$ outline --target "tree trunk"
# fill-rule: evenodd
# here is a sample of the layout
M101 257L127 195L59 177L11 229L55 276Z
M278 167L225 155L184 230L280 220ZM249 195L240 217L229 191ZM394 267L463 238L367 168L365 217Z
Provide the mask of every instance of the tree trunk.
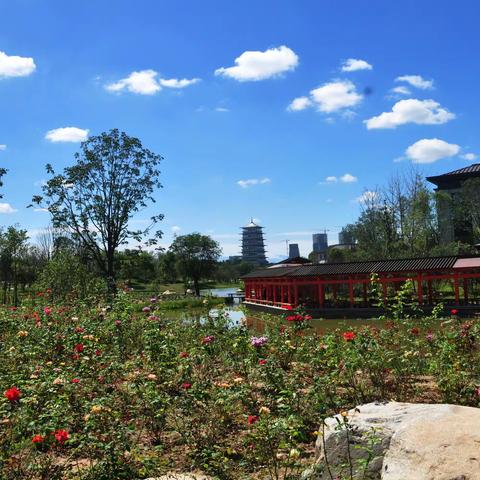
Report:
M114 252L109 250L107 253L107 287L109 295L115 296L117 292L114 265Z
M195 294L196 296L200 296L200 292L199 281L198 279L194 279L194 286Z

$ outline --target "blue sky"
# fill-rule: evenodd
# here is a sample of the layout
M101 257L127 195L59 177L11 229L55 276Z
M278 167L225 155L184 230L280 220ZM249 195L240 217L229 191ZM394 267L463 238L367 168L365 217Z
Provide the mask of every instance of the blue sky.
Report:
M348 1L200 1L167 2L158 0L126 1L0 0L0 165L8 168L0 219L2 225L19 223L34 234L49 223L48 213L25 209L45 176L44 167L47 161L59 169L71 163L80 139L115 127L141 139L145 146L165 157L162 167L163 187L154 209L140 213L138 222L154 213L164 213L164 245L168 245L174 232L201 231L219 240L227 256L238 253L239 227L254 216L265 228L270 256L275 257L285 252L285 239L300 243L301 254L309 254L312 233L327 228L333 243L341 226L357 218L361 193L385 183L391 173L414 164L430 175L469 165L480 153L478 80L480 73L478 27L480 5L476 0Z

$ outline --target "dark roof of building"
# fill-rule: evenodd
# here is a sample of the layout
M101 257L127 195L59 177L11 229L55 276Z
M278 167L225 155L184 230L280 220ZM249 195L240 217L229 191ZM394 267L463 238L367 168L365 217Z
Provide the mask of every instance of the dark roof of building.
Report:
M288 258L282 261L277 263L277 265L287 264L290 265L309 264L313 263L308 259L303 257L294 257L292 258Z
M440 175L427 177L427 180L435 184L439 182L443 182L451 180L468 178L470 176L480 176L480 163L476 163L466 167L449 172Z
M438 270L447 270L452 268L460 257L458 256L445 256L441 257L428 257L401 259L379 260L372 261L318 264L295 266L276 266L254 271L242 277L243 279L252 278L265 278L286 276L291 277L318 276L362 274L400 272L408 272Z

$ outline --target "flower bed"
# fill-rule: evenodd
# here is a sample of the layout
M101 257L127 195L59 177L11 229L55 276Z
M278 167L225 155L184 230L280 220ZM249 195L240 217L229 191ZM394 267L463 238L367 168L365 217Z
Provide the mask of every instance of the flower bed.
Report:
M317 334L309 327L310 318L301 311L288 313L259 337L242 326L231 326L226 312L199 322L165 318L157 302L134 300L123 293L110 309L86 305L62 306L49 304L48 295L36 298L39 303L17 309L4 308L0 313L1 360L0 451L3 478L100 479L149 477L173 470L199 469L222 478L298 478L298 473L311 456L317 432L324 418L360 403L384 399L455 403L478 406L480 396L478 324L453 318L439 326L436 319L386 321L384 329L368 328Z

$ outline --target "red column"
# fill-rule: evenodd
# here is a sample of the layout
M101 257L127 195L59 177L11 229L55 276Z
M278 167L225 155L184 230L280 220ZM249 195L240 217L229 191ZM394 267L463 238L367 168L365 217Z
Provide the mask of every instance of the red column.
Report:
M454 277L454 283L455 299L456 305L459 305L460 300L459 289L459 283L458 274L459 273L455 272Z
M321 308L324 308L325 302L325 287L324 283L320 283L318 287L319 291L319 303Z
M423 303L423 282L422 273L420 272L417 277L418 293L418 301L421 306Z
M463 281L463 285L464 299L466 304L468 304L469 297L468 294L468 279L464 278Z
M430 280L428 280L427 283L428 298L428 302L431 306L433 303L433 298L432 281Z
M349 294L350 308L353 308L354 304L354 296L353 285L353 281L352 277L349 277Z
M289 283L287 286L288 290L287 291L287 303L292 304L292 287Z
M277 302L277 286L275 285L273 285L273 301L275 305Z
M284 286L285 285L281 284L280 289L281 299L281 303L284 303L285 301L285 297Z
M296 283L294 286L294 302L295 306L298 306L299 300L298 290L298 286Z

